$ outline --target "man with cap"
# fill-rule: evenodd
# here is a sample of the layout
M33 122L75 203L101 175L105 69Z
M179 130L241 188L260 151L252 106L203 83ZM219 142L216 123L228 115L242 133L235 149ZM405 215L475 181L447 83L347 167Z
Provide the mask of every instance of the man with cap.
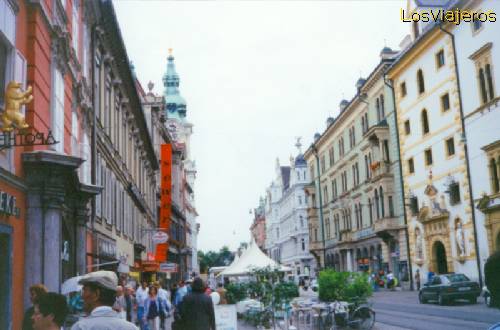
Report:
M112 308L116 299L116 292L118 284L118 279L115 273L110 271L98 271L84 275L80 280L79 284L83 285L82 294L84 304L83 309L89 315L72 326L71 330L139 330L135 325L125 320L120 318L118 314Z

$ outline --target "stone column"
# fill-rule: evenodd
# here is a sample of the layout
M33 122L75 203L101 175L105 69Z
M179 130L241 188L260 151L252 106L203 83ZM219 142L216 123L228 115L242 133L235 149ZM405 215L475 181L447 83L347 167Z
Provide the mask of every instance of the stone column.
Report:
M25 263L24 272L25 276L24 281L24 306L31 306L29 291L30 286L43 282L42 274L43 268L43 238L41 234L43 231L43 212L41 205L40 193L38 191L30 190L27 195L27 210L25 228Z
M86 224L89 219L90 215L89 211L87 207L87 199L82 198L75 203L75 210L76 232L76 240L75 244L76 254L76 269L78 274L81 275L87 273L86 261L87 245L87 231Z

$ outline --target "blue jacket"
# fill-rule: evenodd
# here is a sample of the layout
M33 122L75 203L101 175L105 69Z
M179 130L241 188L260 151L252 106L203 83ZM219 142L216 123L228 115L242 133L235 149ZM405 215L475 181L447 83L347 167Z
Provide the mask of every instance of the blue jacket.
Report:
M156 306L158 310L158 314L161 315L167 316L170 311L170 310L166 301L157 296L156 299ZM148 298L144 303L144 312L143 317L146 318L148 316L151 303L153 301L149 296Z

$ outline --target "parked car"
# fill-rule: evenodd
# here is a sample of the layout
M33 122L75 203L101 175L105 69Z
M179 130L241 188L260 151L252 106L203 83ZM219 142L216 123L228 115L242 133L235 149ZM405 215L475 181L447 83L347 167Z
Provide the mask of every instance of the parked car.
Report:
M479 284L476 282L471 281L463 274L445 274L443 275L435 275L430 282L425 283L419 292L419 301L423 304L430 300L436 300L441 306L453 300L461 299L465 299L472 303L476 303L481 291Z

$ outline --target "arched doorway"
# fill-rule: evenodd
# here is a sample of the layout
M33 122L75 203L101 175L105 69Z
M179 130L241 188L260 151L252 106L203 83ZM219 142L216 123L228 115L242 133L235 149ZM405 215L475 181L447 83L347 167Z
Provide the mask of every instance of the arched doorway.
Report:
M442 242L438 241L436 241L433 246L434 266L435 271L439 274L443 274L448 273L448 267L447 262L446 251L444 246Z

